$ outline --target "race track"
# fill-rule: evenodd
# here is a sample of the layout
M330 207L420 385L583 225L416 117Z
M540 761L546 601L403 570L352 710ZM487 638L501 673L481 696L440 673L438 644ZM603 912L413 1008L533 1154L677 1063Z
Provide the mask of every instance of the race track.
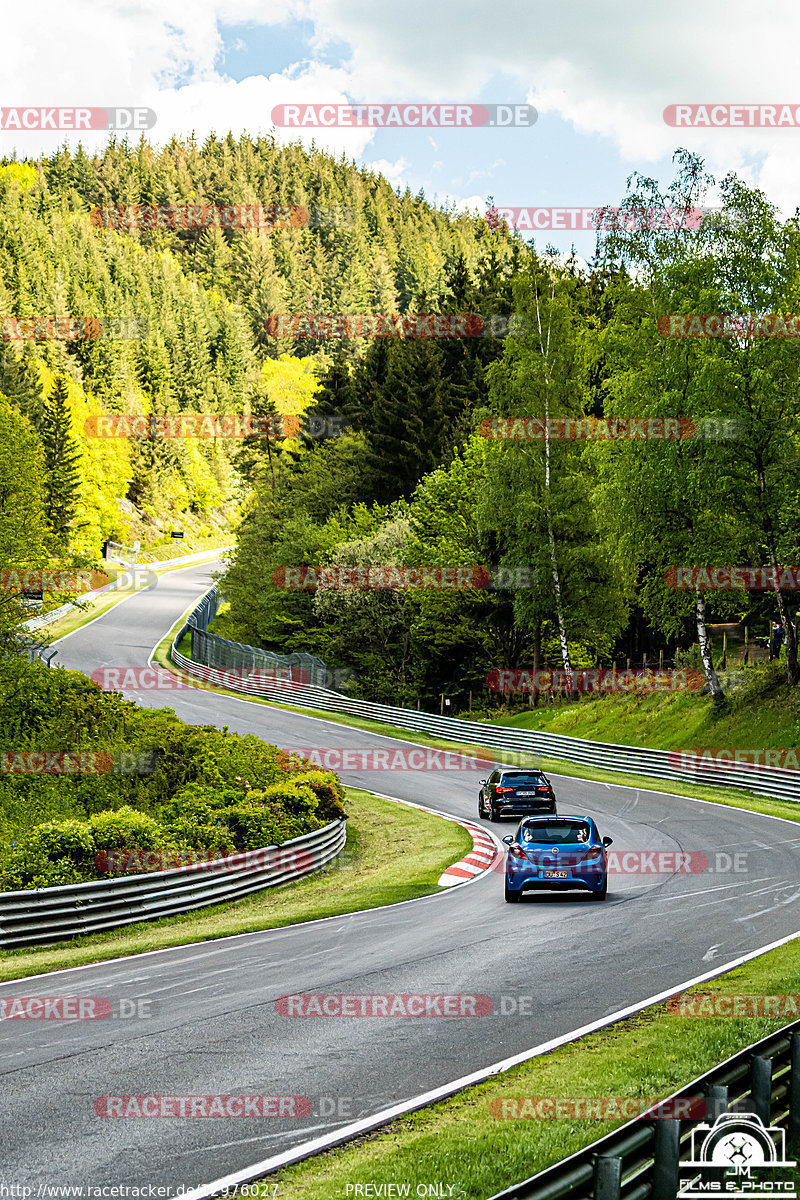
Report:
M313 1137L585 1025L796 931L800 836L789 823L675 796L554 776L560 811L591 814L618 851L679 849L707 854L747 852L745 872L616 876L605 905L566 896L504 904L502 874L491 870L472 884L388 909L221 940L0 986L0 996L63 995L108 997L117 1011L120 999L154 1000L154 1013L143 1019L86 1021L3 1021L0 1025L0 1156L4 1179L17 1184L200 1185ZM58 664L91 673L97 666L144 666L156 642L211 581L207 564L163 576L154 588L129 599L58 644ZM167 703L187 722L225 725L284 746L361 747L399 744L340 724L202 691L128 694L153 708ZM494 1011L483 1017L288 1017L276 1012L275 1000L286 993L403 993L488 995ZM274 1095L310 1097L313 1111L302 1118L116 1119L95 1115L95 1099L107 1095ZM344 782L475 820L479 772L344 771ZM501 837L516 827L511 823L488 827Z

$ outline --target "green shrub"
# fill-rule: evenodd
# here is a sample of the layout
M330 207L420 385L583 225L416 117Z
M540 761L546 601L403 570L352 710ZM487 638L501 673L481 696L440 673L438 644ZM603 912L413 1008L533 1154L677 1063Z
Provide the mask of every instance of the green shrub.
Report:
M190 818L178 818L166 827L165 834L169 847L189 848L207 853L209 857L215 854L233 851L236 847L234 838L226 823L198 823Z
M105 811L94 814L88 822L93 838L95 849L99 851L125 849L153 849L161 847L164 843L164 829L158 821L147 815L126 806L114 811Z
M92 867L95 850L94 839L90 828L87 823L73 820L47 822L36 827L21 839L21 849L29 849L52 863L65 860L81 868Z
M324 823L329 823L335 820L346 818L346 811L344 807L345 792L340 779L333 772L322 770L303 772L296 781L311 788L317 797L316 816Z

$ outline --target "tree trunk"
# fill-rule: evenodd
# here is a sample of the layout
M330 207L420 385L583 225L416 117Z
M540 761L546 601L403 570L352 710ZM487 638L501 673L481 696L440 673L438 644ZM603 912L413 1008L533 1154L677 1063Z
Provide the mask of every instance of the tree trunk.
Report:
M794 686L800 681L800 670L798 666L797 643L794 626L789 617L782 590L779 585L779 575L773 523L770 515L766 508L766 483L763 465L759 455L757 466L760 496L765 505L763 525L768 551L770 565L773 571L774 589L775 597L786 646L786 664L787 684Z
M696 588L696 617L698 637L705 675L708 682L714 704L719 707L725 702L725 696L713 665L711 649L706 630L705 609L705 603L701 589Z
M536 624L534 636L533 659L534 682L538 682L539 674L541 667L541 638L542 624L539 620ZM539 691L538 687L534 687L533 692L533 706L538 708L539 700Z
M544 423L545 433L545 486L547 497L547 522L548 540L560 645L564 670L570 682L573 699L578 699L568 648L562 600L560 576L557 562L555 541L552 522L552 511L549 504L550 474L549 418L549 392L545 389L545 419Z

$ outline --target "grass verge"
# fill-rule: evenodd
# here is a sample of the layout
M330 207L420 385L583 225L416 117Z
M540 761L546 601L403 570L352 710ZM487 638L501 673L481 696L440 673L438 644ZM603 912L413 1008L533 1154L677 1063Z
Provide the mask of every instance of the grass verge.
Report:
M797 1013L766 1018L684 1017L670 1014L661 1003L623 1021L532 1060L410 1116L396 1120L382 1130L269 1176L261 1194L289 1196L294 1200L325 1200L357 1194L346 1185L408 1185L412 1198L420 1185L440 1184L438 1195L452 1196L453 1200L483 1200L577 1151L624 1122L609 1120L502 1119L502 1102L516 1098L665 1097L721 1061L796 1018ZM701 993L774 994L800 991L800 940L795 940L691 991ZM370 1190L359 1195L403 1194ZM505 1113L527 1111L516 1106Z
M472 839L463 827L435 816L349 787L346 800L348 814L347 843L337 862L319 874L227 904L196 912L137 924L116 931L77 938L52 946L0 952L0 982L143 952L300 923L324 917L367 910L437 892L440 874L472 848Z
M101 616L133 593L126 591L106 593L88 602L85 607L79 608L56 621L42 627L42 636L51 642L62 638ZM168 560L158 560L152 563L144 562L137 564L138 568L144 571L157 569L158 577L186 567L202 565L202 561L186 563L182 559L169 560L169 566L162 565ZM115 578L124 573L124 568L115 564L110 564L109 575ZM213 551L209 551L209 561L214 562Z
M539 766L549 773L603 783L609 783L709 801L794 821L800 820L800 805L793 802L767 798L740 789L707 786L617 771L605 770L554 758L532 755L530 764ZM203 684L202 690L208 690L246 702L298 713L349 726L407 742L503 762L501 751L428 735L364 718L270 701ZM191 684L199 682L175 666L170 657L171 643L184 620L180 620L153 651L153 662ZM568 790L561 784L557 791L558 799L569 800Z

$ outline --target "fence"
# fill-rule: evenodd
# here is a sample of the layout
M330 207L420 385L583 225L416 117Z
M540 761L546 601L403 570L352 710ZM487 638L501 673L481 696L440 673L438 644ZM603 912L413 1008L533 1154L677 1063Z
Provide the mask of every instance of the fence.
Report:
M198 604L179 633L175 645L180 641L187 629L191 631L191 662L220 672L230 673L235 680L248 676L269 677L288 673L293 677L310 681L311 685L324 685L327 674L326 664L319 657L304 652L280 655L229 640L207 631L207 627L217 613L220 601L218 588L216 584Z
M673 765L670 752L593 741L538 731L522 730L453 718L392 706L355 700L321 687L304 686L285 680L256 677L252 682L242 675L223 678L219 671L187 658L178 651L178 643L193 619L193 613L174 641L171 655L174 662L188 673L236 691L302 707L349 714L459 743L474 744L488 751L498 750L501 755L523 754L541 758L559 759L588 766L663 779L745 789L761 795L800 802L800 772L782 768L741 766L730 768L710 763ZM195 612L204 604L205 596Z
M51 647L45 643L37 642L31 639L23 638L20 642L21 653L28 656L31 662L39 660L49 667L52 665L52 659L56 656L58 652L56 648Z
M104 556L106 560L116 562L126 566L132 566L136 564L140 543L136 542L133 547L128 547L114 541L109 540L105 543L104 552Z
M225 860L140 875L49 888L0 893L0 948L52 943L68 937L116 928L128 924L173 915L224 902L299 878L319 870L339 854L346 843L345 820L338 820L316 831L285 842L282 846L241 853L255 861L254 865L227 864ZM275 867L274 858L282 859L282 865Z
M78 609L71 601L58 608L25 621L22 628L29 631L33 631L55 621ZM203 560L208 560L211 553L221 554L233 547L227 546L214 551L200 551L189 555L180 561L183 567L191 562L199 562ZM120 589L122 577L81 597L82 601L86 602L106 593ZM173 566L177 560L153 560L149 569L156 569L160 566L165 565ZM152 559L152 554L145 556ZM142 570L141 564L136 564Z
M697 1127L699 1117L692 1120L637 1118L556 1165L491 1197L495 1200L676 1200L680 1178L698 1177L697 1167L679 1167L690 1158L692 1129ZM704 1119L710 1124L722 1113L733 1111L754 1113L765 1125L785 1127L790 1145L800 1137L800 1022L796 1022L754 1044L698 1078L668 1099L689 1099L704 1095L709 1115ZM771 1192L771 1181L764 1179L755 1191ZM725 1193L724 1186L711 1194Z

